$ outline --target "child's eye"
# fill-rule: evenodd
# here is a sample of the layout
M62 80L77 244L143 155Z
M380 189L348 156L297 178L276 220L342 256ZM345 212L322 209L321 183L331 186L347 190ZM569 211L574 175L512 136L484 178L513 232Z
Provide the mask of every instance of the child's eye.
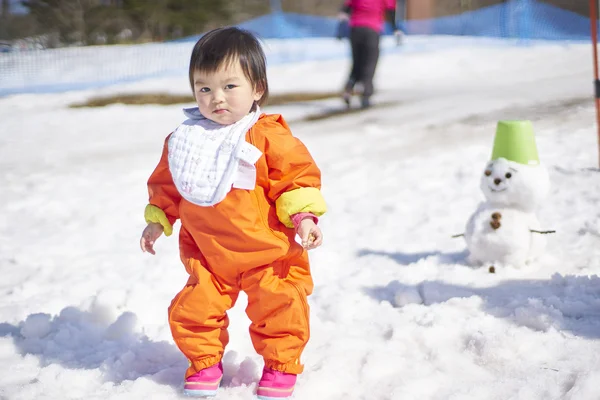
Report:
M229 84L224 88L228 89L232 89L236 87L236 85L230 84Z
M207 87L203 87L199 89L199 92L204 93L208 93L210 90L211 89Z

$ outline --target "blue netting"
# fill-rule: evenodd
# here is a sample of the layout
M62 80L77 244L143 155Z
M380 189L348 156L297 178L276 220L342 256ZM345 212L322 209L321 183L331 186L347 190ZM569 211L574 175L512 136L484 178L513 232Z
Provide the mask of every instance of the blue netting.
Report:
M337 20L334 18L321 17L301 14L277 12L259 17L239 24L237 26L252 32L264 39L289 39L313 37L334 37L337 30L338 24ZM195 35L177 40L185 42L190 41L196 42L202 35Z
M506 3L492 6L475 11L463 13L459 15L427 20L414 20L408 21L404 24L407 32L413 34L433 34L479 36L508 38L546 40L590 40L590 23L587 17L534 0L512 0Z
M174 75L186 76L191 48L200 35L196 35L172 42L132 46L100 46L0 53L0 96L9 94L35 92L53 92L91 88L155 77ZM407 40L403 47L393 49L401 52L432 51L441 47L459 46L462 40L484 40L476 37L509 38L505 43L526 42L530 40L590 40L589 18L534 0L510 0L505 3L453 16L427 20L410 20L402 24L403 30L411 35L449 35L430 40ZM338 33L338 23L336 19L306 15L276 12L237 25L254 32L264 39L306 39L287 41L272 40L268 45L267 54L269 65L300 62L313 60L349 57L349 46L337 41L325 39L335 37ZM391 33L391 26L386 26L385 33Z
M263 38L294 38L317 37L332 37L337 28L337 19L290 13L278 13L269 15L246 22L239 25L242 28L259 33Z
M506 38L546 40L589 40L590 31L589 18L536 0L509 0L508 2L457 15L433 19L404 21L400 25L407 34L425 34ZM278 39L320 37L335 37L338 33L338 23L335 18L322 17L289 13L276 12L237 25L252 32L265 39ZM198 35L180 39L179 41L195 41L202 35ZM392 30L390 25L386 24L384 34L390 34ZM346 37L349 31L347 27L342 26L342 31Z

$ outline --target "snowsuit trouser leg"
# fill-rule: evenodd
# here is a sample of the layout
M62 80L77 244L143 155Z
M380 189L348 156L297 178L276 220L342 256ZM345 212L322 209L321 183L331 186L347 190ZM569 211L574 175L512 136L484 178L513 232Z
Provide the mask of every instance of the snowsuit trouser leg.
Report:
M298 374L304 371L299 359L310 336L309 325L309 308L306 297L312 292L313 284L308 265L300 260L296 263L292 260L292 266L277 262L270 266L260 267L246 272L242 275L241 286L248 296L248 306L246 310L248 316L252 322L250 326L250 334L255 349L263 358L267 368L288 373Z
M191 274L188 283L173 300L169 309L169 320L172 334L175 342L184 355L189 359L190 366L186 372L186 378L203 369L218 363L222 358L225 346L229 343L229 336L227 330L229 323L229 319L226 313L235 303L239 293L239 289L224 283L202 265L199 260L189 259L186 266Z

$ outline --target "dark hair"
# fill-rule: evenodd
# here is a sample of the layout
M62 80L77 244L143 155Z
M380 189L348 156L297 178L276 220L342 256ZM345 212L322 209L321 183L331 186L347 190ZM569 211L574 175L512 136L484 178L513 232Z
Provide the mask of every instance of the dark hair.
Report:
M223 66L239 60L242 69L246 77L253 85L254 90L265 92L257 104L263 105L268 97L268 85L266 71L266 58L260 43L254 35L247 31L234 27L227 27L213 30L206 33L196 43L192 52L189 69L189 76L191 88L194 92L194 82L193 75L195 71L213 73Z

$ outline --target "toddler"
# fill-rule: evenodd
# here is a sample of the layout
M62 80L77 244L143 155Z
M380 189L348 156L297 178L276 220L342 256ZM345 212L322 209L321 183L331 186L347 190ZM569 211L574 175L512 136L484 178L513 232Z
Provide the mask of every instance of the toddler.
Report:
M249 331L255 350L264 358L264 367L257 391L258 399L287 399L292 395L297 375L304 371L300 358L309 337L309 308L306 298L314 289L306 251L322 245L323 235L316 222L327 209L321 193L320 171L304 144L292 135L282 115L265 115L259 110L268 97L265 56L258 40L248 32L235 28L220 28L207 33L194 45L189 68L189 77L197 107L184 110L187 119L166 138L161 159L148 181L149 202L145 210L146 227L140 240L142 251L154 254L154 242L163 234L171 236L176 219L182 221L179 236L180 257L190 277L184 287L175 297L169 308L169 321L174 341L190 362L185 376L184 393L191 396L206 397L215 396L223 375L221 361L229 339L227 310L234 306L241 290L248 296L247 314L251 322ZM295 241L297 233L302 245Z

